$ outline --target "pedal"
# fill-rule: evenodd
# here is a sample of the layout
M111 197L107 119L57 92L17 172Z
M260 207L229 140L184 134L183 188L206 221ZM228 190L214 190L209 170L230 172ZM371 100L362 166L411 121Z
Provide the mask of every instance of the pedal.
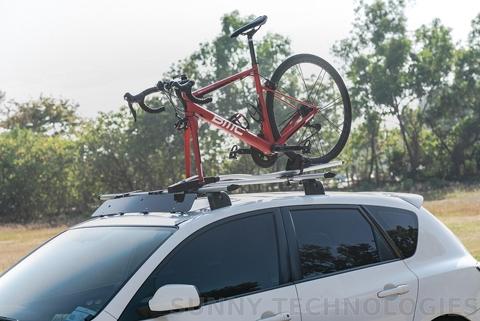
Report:
M238 155L242 155L251 154L251 150L249 149L241 148L237 145L234 145L231 149L229 153L229 159L237 159L238 157Z
M230 117L229 120L229 121L242 128L247 130L250 128L249 125L247 118L242 114L238 113L236 113ZM242 122L243 120L243 124Z

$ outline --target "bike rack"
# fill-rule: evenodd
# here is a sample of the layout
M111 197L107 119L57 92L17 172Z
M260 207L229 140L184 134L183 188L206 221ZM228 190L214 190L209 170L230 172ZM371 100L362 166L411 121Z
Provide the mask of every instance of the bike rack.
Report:
M227 207L233 205L228 193L245 186L270 184L285 183L289 184L296 183L303 186L305 195L325 195L325 188L320 179L329 179L334 178L336 174L325 170L342 165L341 160L328 163L310 166L299 170L291 170L259 175L235 174L204 178L204 183L200 182L196 176L187 179L176 183L163 190L144 192L135 191L126 193L101 195L100 199L106 201L94 212L93 217L113 215L121 215L125 213L141 213L146 214L153 212L185 213L191 210L196 199L202 196L206 196L211 210Z

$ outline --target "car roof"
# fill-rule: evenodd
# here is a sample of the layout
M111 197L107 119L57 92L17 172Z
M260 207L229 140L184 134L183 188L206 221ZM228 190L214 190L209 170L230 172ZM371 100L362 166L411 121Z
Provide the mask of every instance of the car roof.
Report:
M191 210L187 213L128 213L120 215L113 215L93 218L72 228L119 225L130 226L157 226L178 227L189 221L217 215L222 218L242 213L256 210L288 206L315 205L313 204L331 205L336 204L349 205L367 205L388 206L414 210L421 207L423 203L423 197L417 194L378 192L328 192L324 195L306 195L302 192L271 192L267 193L256 193L234 194L230 195L232 205L227 207L214 210L210 209L207 198L203 197L196 199Z

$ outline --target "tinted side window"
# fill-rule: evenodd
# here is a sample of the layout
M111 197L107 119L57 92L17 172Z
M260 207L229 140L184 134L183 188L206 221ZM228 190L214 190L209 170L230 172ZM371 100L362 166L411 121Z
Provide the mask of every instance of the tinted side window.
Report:
M418 220L416 214L406 210L395 208L375 206L367 206L369 211L382 228L386 231L396 244L404 256L405 257L409 257L413 255L416 249L418 236Z
M376 242L376 236L371 226L358 210L352 209L308 209L304 210L295 210L291 213L297 237L302 274L304 278L313 277L380 262L384 259L394 258L392 254L387 258L382 257ZM382 242L381 247L387 249Z
M279 263L277 241L274 218L273 214L261 214L231 221L216 226L187 241L185 246L180 245L179 249L164 263L150 276L128 306L120 320L138 320L149 315L142 315L142 306L146 306L156 290L165 284L188 284L195 285L199 291L203 302L223 299L265 289L271 288L279 285Z

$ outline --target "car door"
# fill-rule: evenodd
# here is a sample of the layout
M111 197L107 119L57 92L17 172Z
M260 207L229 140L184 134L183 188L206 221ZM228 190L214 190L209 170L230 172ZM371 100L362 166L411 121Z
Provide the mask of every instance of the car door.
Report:
M245 214L215 223L199 231L183 242L166 258L146 281L133 298L118 321L156 320L160 321L231 320L300 321L300 314L295 286L291 283L285 232L280 211L271 210ZM148 301L157 289L166 284L189 284L197 287L202 303L200 309L156 315L146 308Z
M298 207L283 211L293 255L292 268L294 272L303 321L323 320L362 321L382 320L395 321L412 321L415 308L418 283L415 275L408 269L395 250L370 216L359 207L339 206L319 207Z

